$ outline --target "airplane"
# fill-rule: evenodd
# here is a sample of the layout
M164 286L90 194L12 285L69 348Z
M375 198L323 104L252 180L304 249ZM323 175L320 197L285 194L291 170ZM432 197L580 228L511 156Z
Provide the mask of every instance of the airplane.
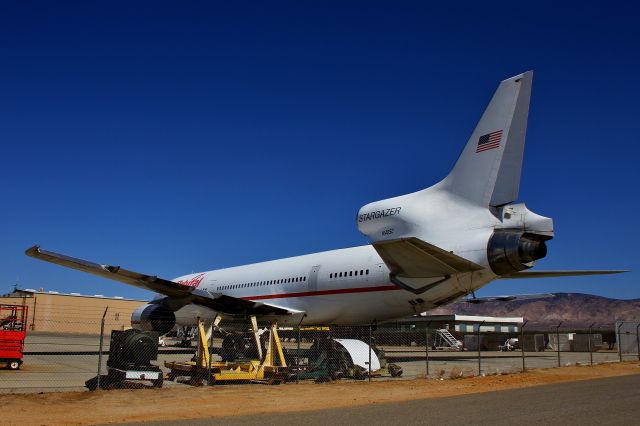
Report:
M626 271L610 270L580 271L537 271L529 269L547 254L546 242L554 237L553 219L531 212L523 203L514 203L518 198L533 73L529 71L501 81L452 170L443 180L423 190L367 204L360 209L356 217L356 228L372 242L368 245L341 249L229 268L189 274L170 280L129 270L116 266L91 262L44 250L37 245L26 250L28 256L156 292L156 298L133 311L131 323L134 328L166 334L177 325L192 325L198 318L211 322L217 314L228 318L254 316L262 320L276 319L281 325L353 325L387 321L414 315L451 303L472 293L476 303L475 291L496 279L555 277L619 273Z

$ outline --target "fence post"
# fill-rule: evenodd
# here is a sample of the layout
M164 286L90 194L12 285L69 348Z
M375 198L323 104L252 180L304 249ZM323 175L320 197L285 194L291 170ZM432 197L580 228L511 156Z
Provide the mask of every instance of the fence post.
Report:
M639 333L640 327L640 323L638 323L638 325L636 327L636 337L637 343L638 359L640 362L640 337Z
M621 321L616 324L617 333L616 331L617 339L618 353L619 357L619 361L622 362L622 355L621 340L621 336L620 331L621 327L624 322L625 321Z
M98 366L97 370L97 374L96 389L100 389L101 374L101 370L103 351L103 339L105 319L108 309L107 305L103 314L101 321L99 348Z
M304 319L307 315L307 313L303 314L298 324L297 329L298 334L297 339L296 365L296 383L299 383L300 365L300 360L301 342L300 344L301 336L301 324Z
M214 328L213 321L210 327L211 327L211 331L208 348L208 356L207 377L207 382L209 386L213 385L212 366L212 355L214 339Z
M426 365L426 379L430 378L429 377L429 347L430 323L433 321L429 321L426 326L425 333L425 345Z
M593 356L592 337L592 329L595 324L596 323L592 323L589 327L589 333L588 344L590 355L590 365L593 366Z
M562 321L556 326L556 330L557 348L557 357L558 367L562 366L561 365L560 348L559 329L563 322Z
M480 333L481 327L485 322L486 321L482 321L478 326L477 336L478 354L478 376L482 375L481 374L481 354L480 337Z
M520 344L521 348L522 364L522 372L526 372L525 361L524 340L524 328L528 322L528 320L525 320L521 327L521 337Z
M372 344L372 324L370 324L369 327L369 346L368 373L368 381L371 382L371 364L372 356L371 354L372 350L371 346Z

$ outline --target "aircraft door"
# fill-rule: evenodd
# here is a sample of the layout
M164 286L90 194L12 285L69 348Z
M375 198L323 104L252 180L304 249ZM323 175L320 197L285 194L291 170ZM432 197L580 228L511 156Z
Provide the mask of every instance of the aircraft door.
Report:
M316 291L318 288L318 278L320 267L320 265L315 265L317 266L312 266L312 267L309 274L308 283L308 290L311 291Z
M374 266L374 284L388 284L390 281L388 270L385 264L383 263L379 263Z

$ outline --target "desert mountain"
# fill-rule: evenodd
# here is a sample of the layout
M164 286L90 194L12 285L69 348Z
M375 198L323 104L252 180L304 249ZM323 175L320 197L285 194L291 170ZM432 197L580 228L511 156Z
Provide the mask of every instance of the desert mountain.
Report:
M631 321L640 321L640 299L622 300L580 293L554 293L555 297L549 298L516 300L509 302L489 302L481 304L472 304L461 301L429 312L429 314L451 314L493 316L512 316L523 317L533 325L554 326L562 321L564 326L576 326L587 327L594 322L596 327L611 326L616 320Z

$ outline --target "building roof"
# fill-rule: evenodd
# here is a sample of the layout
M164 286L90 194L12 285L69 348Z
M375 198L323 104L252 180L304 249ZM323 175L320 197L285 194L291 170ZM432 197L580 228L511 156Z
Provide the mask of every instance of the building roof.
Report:
M524 323L523 317L498 317L484 316L462 315L455 314L439 315L429 315L427 314L403 319L398 322L429 322L427 321L440 322L446 321L455 322L461 322L477 324L484 322L487 323Z
M78 293L62 293L55 291L49 291L30 289L17 289L7 296L12 297L30 297L36 294L43 295L54 296L73 297L90 298L99 299L118 300L131 301L144 302L148 302L148 300L133 299L116 296L92 295L85 295Z

